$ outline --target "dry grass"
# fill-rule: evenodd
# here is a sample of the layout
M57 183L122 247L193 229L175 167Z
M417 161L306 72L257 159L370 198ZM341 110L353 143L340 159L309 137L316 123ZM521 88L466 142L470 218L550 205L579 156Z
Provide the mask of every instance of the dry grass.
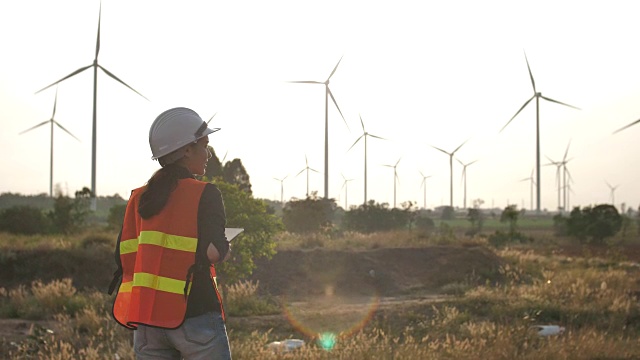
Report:
M397 313L389 308L358 333L339 333L323 337L305 337L306 346L288 353L275 351L266 345L279 338L270 331L260 332L245 328L228 328L234 359L634 359L640 358L640 309L636 295L640 274L637 264L615 258L571 257L555 254L544 256L525 248L508 248L494 251L506 261L500 272L508 281L502 284L482 284L478 286L472 281L452 290L458 297ZM50 329L34 326L29 337L15 344L0 342L0 357L15 359L133 359L131 332L117 325L109 313L111 298L101 293L76 291L69 279L48 282L38 282L12 289L0 289L0 315L16 317L54 319L56 326ZM409 232L393 232L381 234L345 234L341 237L280 235L277 245L283 249L298 248L305 243L332 249L370 249L378 246L393 247L408 247L439 243L446 234L421 235ZM272 300L258 298L259 283L245 282L225 288L223 294L226 307L231 316L249 316L275 310ZM529 328L535 324L555 324L567 327L564 334L542 338ZM451 241L462 243L471 240L455 238ZM301 334L292 331L290 337L297 337ZM327 310L326 317L336 316ZM69 243L81 244L81 239ZM471 239L480 244L482 239Z

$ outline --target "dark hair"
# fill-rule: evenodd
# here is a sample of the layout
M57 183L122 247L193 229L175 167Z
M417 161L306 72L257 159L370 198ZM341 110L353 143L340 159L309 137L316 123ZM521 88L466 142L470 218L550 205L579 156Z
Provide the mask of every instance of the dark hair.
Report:
M174 164L169 164L154 173L147 183L147 187L143 194L141 195L138 210L139 215L144 219L147 219L157 214L163 209L167 202L171 193L177 186L181 169L180 165Z

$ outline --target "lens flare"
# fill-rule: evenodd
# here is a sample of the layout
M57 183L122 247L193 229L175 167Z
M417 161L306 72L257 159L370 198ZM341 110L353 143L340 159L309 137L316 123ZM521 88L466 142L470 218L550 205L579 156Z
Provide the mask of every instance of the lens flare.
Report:
M376 291L372 296L361 296L355 299L351 297L343 297L335 295L333 287L327 285L323 295L317 297L308 302L289 302L283 298L283 313L285 317L295 330L316 341L321 348L328 351L332 350L341 339L345 339L359 332L369 323L375 314L380 304L380 298Z

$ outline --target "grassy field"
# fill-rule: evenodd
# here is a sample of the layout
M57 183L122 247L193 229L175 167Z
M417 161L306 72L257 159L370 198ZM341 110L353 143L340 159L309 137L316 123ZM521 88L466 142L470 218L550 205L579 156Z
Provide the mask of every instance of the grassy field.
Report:
M640 255L637 229L610 240L606 247L589 247L576 244L572 239L554 237L548 221L519 222L519 229L534 238L534 242L499 248L489 246L485 236L463 236L469 222L449 222L447 232L437 223L437 230L428 234L406 231L365 235L354 233L300 236L284 233L276 238L279 251L314 249L353 251L387 248L486 248L499 259L498 281L483 280L473 273L443 287L401 294L395 299L379 298L361 303L339 302L331 306L316 306L311 301L293 305L278 297L261 294L257 282L246 282L225 288L223 294L229 315L228 328L234 359L635 359L640 358ZM56 279L50 276L37 281L38 272L20 263L25 256L36 257L46 263L37 271L64 269L64 259L88 257L92 260L85 265L110 264L115 234L89 232L70 237L20 236L0 234L0 264L6 278L0 291L0 358L27 359L133 359L131 333L115 324L110 315L111 298L102 289L89 286L90 280L79 280L82 270L72 269L79 277ZM287 338L303 339L306 345L290 352L267 345ZM565 328L563 334L540 337L533 325L557 325ZM343 331L312 333L301 322L303 310L306 324L314 321ZM30 280L22 282L8 281L7 268ZM507 225L487 220L485 234ZM350 319L360 312L367 313L359 320ZM103 269L109 279L112 268Z

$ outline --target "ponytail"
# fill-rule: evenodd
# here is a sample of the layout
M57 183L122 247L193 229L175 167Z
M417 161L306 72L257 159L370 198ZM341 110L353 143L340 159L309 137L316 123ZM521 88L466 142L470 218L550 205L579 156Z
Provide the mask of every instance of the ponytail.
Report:
M181 166L174 164L169 164L155 172L149 180L147 184L147 188L141 196L138 209L138 213L143 219L147 219L157 214L163 209L167 202L172 191L177 187Z

